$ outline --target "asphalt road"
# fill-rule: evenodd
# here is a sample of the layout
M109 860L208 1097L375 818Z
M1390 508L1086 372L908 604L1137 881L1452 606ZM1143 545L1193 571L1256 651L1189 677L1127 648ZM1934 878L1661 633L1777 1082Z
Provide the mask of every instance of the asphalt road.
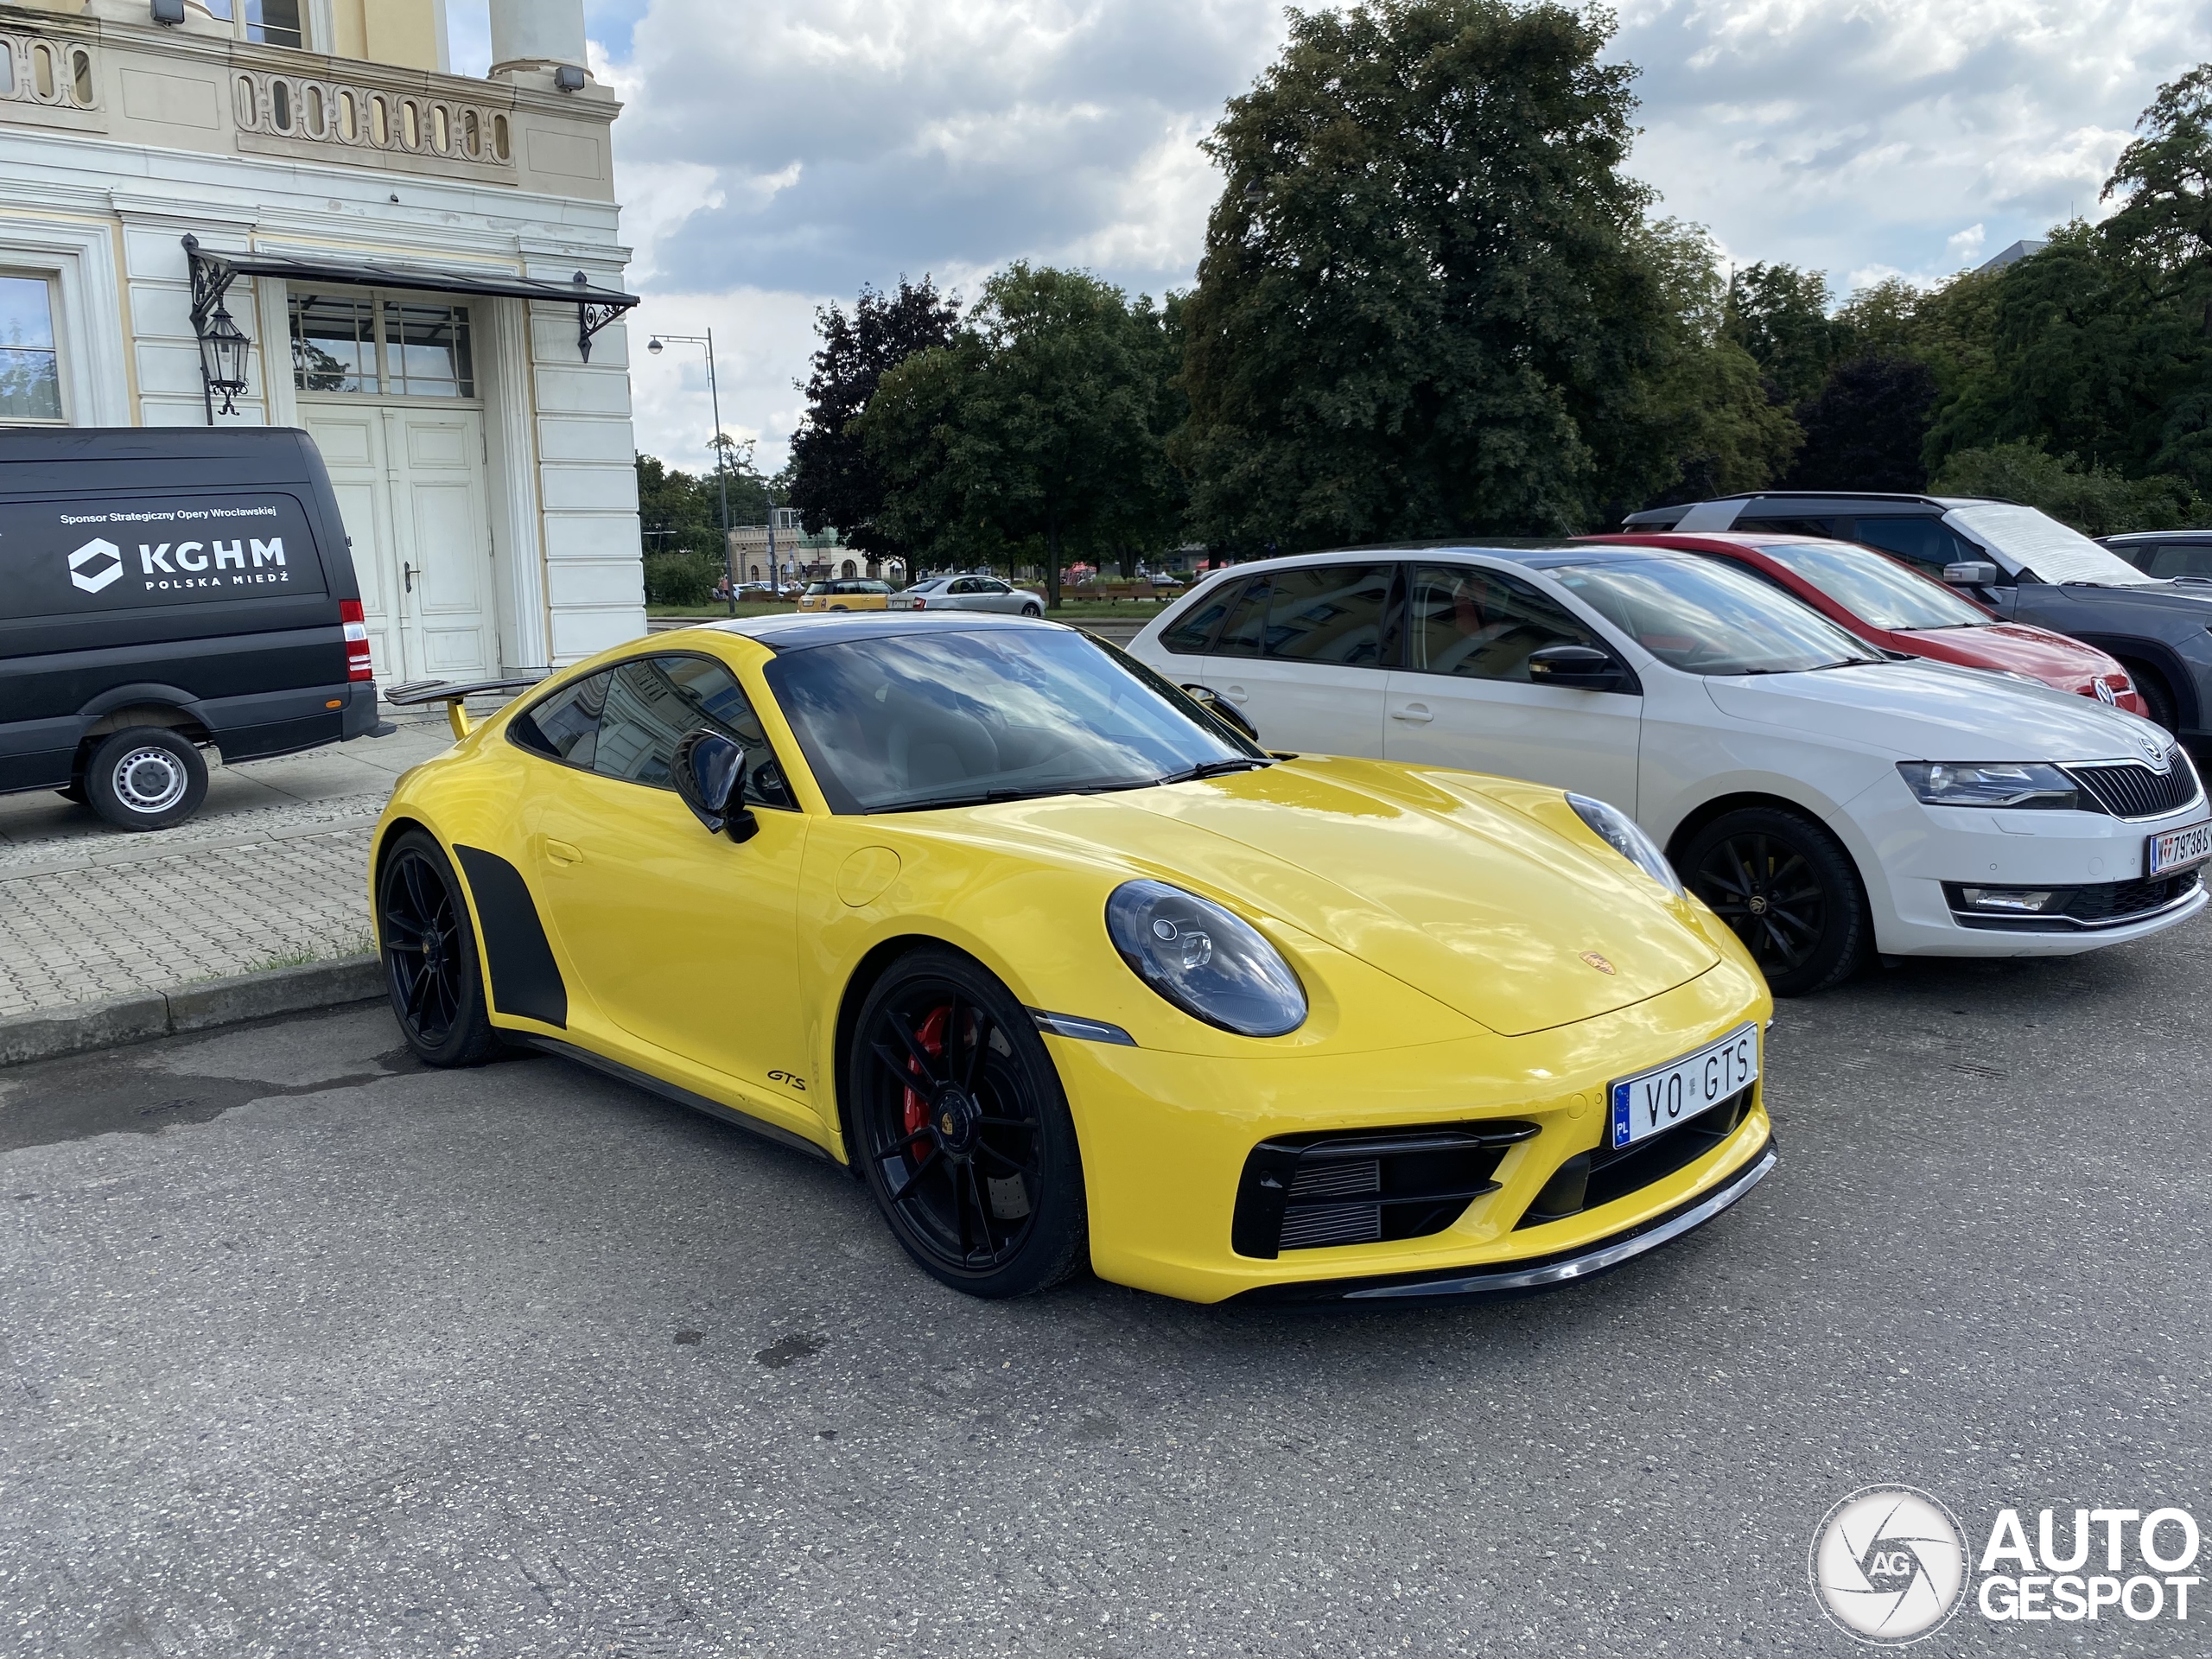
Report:
M1598 1282L1516 1304L1344 1313L1185 1306L1091 1281L1007 1306L941 1292L905 1262L858 1188L833 1170L552 1059L529 1058L457 1076L418 1069L380 1009L321 1016L0 1074L0 1653L77 1656L1222 1655L1837 1655L1861 1651L1823 1622L1807 1588L1808 1539L1833 1502L1874 1481L1926 1487L1980 1532L2000 1504L2209 1509L2205 985L2212 924L2070 962L1904 967L1783 1011L1768 1057L1783 1162L1766 1184L1705 1231ZM1915 1654L2202 1654L2202 1623L1987 1625L1969 1610Z

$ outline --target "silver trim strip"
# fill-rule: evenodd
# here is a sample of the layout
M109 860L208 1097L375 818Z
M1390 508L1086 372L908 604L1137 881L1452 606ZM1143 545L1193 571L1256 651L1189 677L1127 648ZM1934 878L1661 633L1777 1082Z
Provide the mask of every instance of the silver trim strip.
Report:
M1777 1161L1777 1153L1770 1143L1748 1173L1735 1179L1730 1185L1651 1230L1570 1259L1532 1268L1357 1290L1346 1293L1343 1300L1419 1299L1541 1288L1600 1273L1670 1242L1724 1212L1770 1173Z
M1112 1024L1084 1018L1031 1008L1027 1010L1040 1032L1068 1038L1122 1046L1138 1046L1134 1039L1126 1030Z
M1966 931L2050 935L2107 931L2128 927L2158 919L2184 907L2205 901L2207 890L2201 881L2197 887L2154 909L2103 920L2088 921L2065 916L2007 915L2002 913L1951 910L1950 914ZM2173 873L2183 876L2206 868L2204 865L2191 865Z

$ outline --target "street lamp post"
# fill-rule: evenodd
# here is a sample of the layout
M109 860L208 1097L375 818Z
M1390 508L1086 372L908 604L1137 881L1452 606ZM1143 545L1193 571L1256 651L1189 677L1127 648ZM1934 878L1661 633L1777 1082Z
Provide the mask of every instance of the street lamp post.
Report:
M721 420L711 327L703 337L657 334L649 339L648 352L657 356L663 353L665 342L701 344L705 353L715 430L715 448L716 457L721 533L723 537L726 573L730 584L729 614L734 617L737 594L741 583L730 537L726 466L728 446Z

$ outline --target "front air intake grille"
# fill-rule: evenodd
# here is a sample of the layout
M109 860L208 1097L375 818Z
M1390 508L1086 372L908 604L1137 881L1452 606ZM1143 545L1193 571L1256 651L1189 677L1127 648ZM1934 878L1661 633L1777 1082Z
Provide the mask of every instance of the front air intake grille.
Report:
M2170 876L2049 889L2053 899L2044 910L2031 912L2000 913L1975 911L1967 902L1965 885L1948 882L1942 885L1955 922L1962 927L1984 931L2068 931L2115 927L2149 918L2187 899L2199 889L2202 873L2192 868Z
M1749 1086L1681 1126L1619 1150L1605 1147L1569 1158L1532 1201L1516 1229L1540 1225L1608 1204L1666 1178L1715 1149L1740 1127L1751 1105L1754 1087Z
M2177 811L2196 801L2200 792L2198 779L2187 755L2177 747L2169 751L2169 769L2163 773L2140 763L2073 766L2063 769L2106 812L2122 819L2146 819Z
M1492 1175L1508 1148L1538 1134L1536 1124L1514 1121L1278 1136L1253 1147L1242 1174L1232 1224L1232 1248L1241 1255L1272 1260L1285 1251L1405 1239L1436 1233L1451 1225L1473 1199L1498 1189Z

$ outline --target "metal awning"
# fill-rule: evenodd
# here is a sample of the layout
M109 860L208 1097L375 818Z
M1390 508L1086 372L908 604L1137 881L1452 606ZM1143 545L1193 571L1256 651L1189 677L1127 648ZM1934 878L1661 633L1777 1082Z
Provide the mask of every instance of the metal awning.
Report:
M265 254L213 254L201 248L194 236L182 238L191 268L194 316L197 332L237 276L271 276L302 282L537 300L577 306L580 353L588 361L593 336L640 301L638 296L594 286L581 270L568 283L479 271L439 270L416 266Z

